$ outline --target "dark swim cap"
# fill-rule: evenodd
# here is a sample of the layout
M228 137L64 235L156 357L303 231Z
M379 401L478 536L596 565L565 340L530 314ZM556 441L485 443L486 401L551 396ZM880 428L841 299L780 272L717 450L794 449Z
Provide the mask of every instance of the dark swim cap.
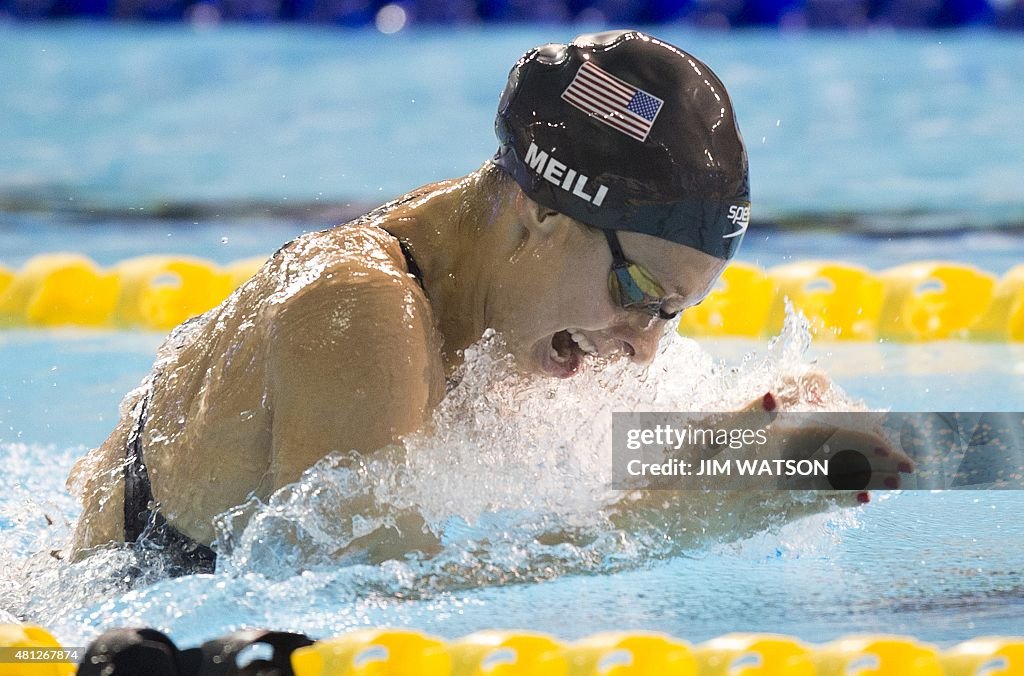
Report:
M514 178L532 200L593 227L640 232L695 248L722 259L732 258L749 223L750 203L747 155L725 87L706 65L684 51L637 31L617 31L578 36L570 45L548 44L529 51L514 65L500 101L495 128L500 145L494 161Z

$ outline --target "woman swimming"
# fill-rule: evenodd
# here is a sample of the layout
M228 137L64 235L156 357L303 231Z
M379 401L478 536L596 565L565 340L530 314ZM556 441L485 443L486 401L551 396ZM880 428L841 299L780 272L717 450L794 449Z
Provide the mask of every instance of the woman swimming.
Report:
M620 356L647 363L671 319L706 296L741 243L750 215L747 157L725 86L701 61L677 48L634 30L581 36L568 45L550 44L531 50L513 66L495 121L500 146L495 158L467 176L425 186L350 223L297 238L280 249L257 274L218 307L181 325L168 336L144 385L124 398L120 423L104 444L78 463L68 481L81 493L84 509L72 543L76 554L110 542L146 540L179 550L193 569L209 569L213 564L214 517L254 496L263 500L333 451L373 452L420 428L448 388L463 351L491 327L500 333L520 369L555 377L572 377L587 358Z

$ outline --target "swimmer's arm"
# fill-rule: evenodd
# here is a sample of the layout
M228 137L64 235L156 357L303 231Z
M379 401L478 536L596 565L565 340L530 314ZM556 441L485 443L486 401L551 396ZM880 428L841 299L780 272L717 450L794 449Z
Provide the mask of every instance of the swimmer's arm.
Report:
M298 479L302 472L333 451L372 452L419 428L443 393L444 375L433 331L429 305L421 289L407 277L371 273L355 283L321 284L289 300L276 316L269 354L268 388L272 413L272 449L270 475L273 490Z

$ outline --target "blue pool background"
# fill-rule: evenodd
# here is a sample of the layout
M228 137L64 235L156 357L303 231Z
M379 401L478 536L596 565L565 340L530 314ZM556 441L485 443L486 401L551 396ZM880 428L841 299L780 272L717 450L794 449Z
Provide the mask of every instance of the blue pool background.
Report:
M0 204L88 210L116 208L127 214L151 215L174 205L256 203L278 208L379 202L421 184L473 170L494 153L493 114L511 64L529 47L571 37L594 26L424 30L387 36L371 31L339 31L275 27L227 27L206 33L180 26L0 25L0 193ZM1024 41L1015 34L973 32L780 35L768 32L709 33L664 26L656 34L688 49L710 65L729 87L749 151L755 220L854 214L870 229L944 228L1024 222L1024 202L1019 194L1024 141L1019 125L1024 76Z
M67 249L84 253L104 265L149 252L200 255L221 263L272 252L283 240L426 182L471 171L492 153L492 111L510 65L527 47L578 33L572 27L406 31L398 35L284 28L107 27L75 24L0 28L0 265L17 266L36 253ZM569 639L608 628L653 628L696 641L733 630L788 632L816 642L859 630L903 632L944 644L984 633L1024 633L1024 498L1017 492L915 492L877 498L868 508L801 522L743 541L602 573L509 576L510 584L418 588L389 566L264 579L257 573L171 580L99 597L74 591L96 580L40 561L78 512L62 482L72 462L111 430L120 398L145 375L161 337L155 334L65 329L0 331L0 457L7 463L0 505L0 616L12 608L53 627L67 644L80 644L105 627L129 624L157 625L186 646L243 625L301 629L318 637L369 624L412 626L450 637L489 626L527 627ZM764 267L804 258L838 258L876 269L927 258L964 261L999 274L1024 260L1024 136L1019 130L1024 101L1024 49L1016 36L982 33L802 35L700 33L677 27L657 31L706 60L729 86L750 151L756 219L738 258ZM946 342L920 345L816 343L807 357L870 407L909 410L1024 410L1024 345ZM767 341L716 340L702 343L707 352L736 367ZM52 590L32 586L55 575ZM48 531L43 513L58 523Z

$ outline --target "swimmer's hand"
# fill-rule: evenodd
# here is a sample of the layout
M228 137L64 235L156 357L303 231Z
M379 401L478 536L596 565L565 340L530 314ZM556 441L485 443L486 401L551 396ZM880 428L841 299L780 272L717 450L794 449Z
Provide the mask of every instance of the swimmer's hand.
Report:
M760 448L759 456L799 460L825 456L830 458L829 485L821 488L854 491L851 496L858 503L869 502L866 490L899 489L902 475L914 472L914 460L874 431L837 426L808 419L801 414L786 414L785 410L802 402L821 403L831 384L827 376L819 371L811 371L801 376L788 378L777 388L752 401L738 412L742 419L747 418L752 425L765 418L769 419L768 444Z
M762 457L790 459L812 456L826 445L831 449L850 449L862 456L871 476L842 476L851 484L840 490L824 481L820 490L764 490L764 480L755 481L749 490L716 490L710 484L707 491L639 489L625 492L619 500L608 506L607 514L612 523L632 531L654 528L656 532L670 533L673 546L682 549L708 541L742 537L807 516L829 511L837 507L854 507L870 501L868 489L894 489L900 486L900 475L914 471L913 460L874 431L815 423L812 418L787 414L787 410L807 403L824 404L831 385L828 376L812 371L802 376L790 378L732 413L712 415L704 424L721 430L723 423L734 429L769 429L769 443L775 446L761 450ZM731 452L730 448L683 449L682 453ZM863 481L854 487L853 481Z

